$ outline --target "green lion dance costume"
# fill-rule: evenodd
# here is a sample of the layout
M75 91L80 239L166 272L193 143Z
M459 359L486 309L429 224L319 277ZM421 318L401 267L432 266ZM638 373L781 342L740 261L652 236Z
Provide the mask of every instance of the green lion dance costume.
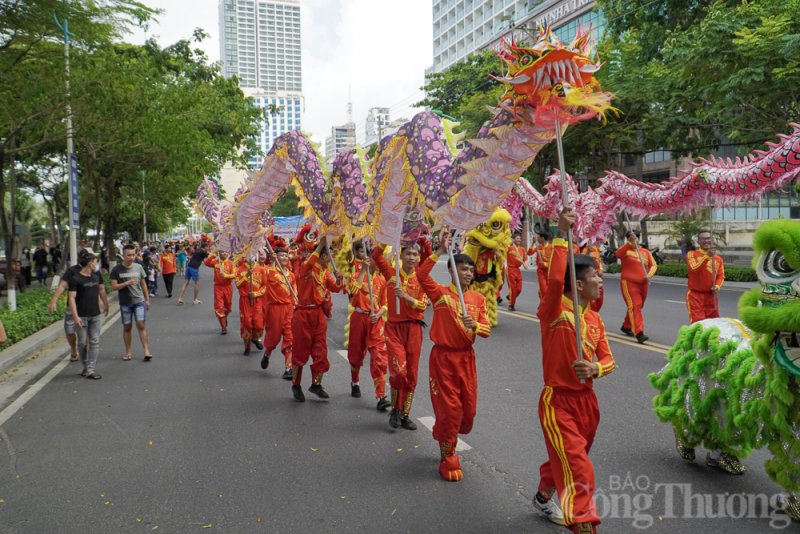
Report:
M764 463L768 476L790 494L784 509L794 520L800 520L800 501L793 493L800 491L800 348L800 221L777 220L764 223L754 235L754 264L761 286L746 293L739 300L740 320L723 318L706 320L680 328L678 340L667 356L669 363L660 372L650 375L651 384L661 393L654 398L655 412L661 422L671 423L675 429L677 451L686 460L695 460L695 447L701 445L713 451L705 458L708 464L740 475L746 470L738 459L747 457L752 450L767 447L773 457Z
M475 262L475 278L469 289L477 291L485 296L488 308L488 320L492 326L497 325L497 294L504 281L503 271L508 249L512 241L509 223L512 217L506 209L497 209L489 220L466 234L467 240L464 253L470 256Z

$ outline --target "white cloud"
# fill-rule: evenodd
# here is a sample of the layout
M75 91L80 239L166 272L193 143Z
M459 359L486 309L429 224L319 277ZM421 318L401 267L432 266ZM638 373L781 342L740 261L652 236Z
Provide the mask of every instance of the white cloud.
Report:
M302 0L302 37L303 83L306 106L304 118L305 128L317 142L323 143L334 125L344 124L347 120L348 84L351 85L354 121L357 125L359 139L363 139L364 123L368 108L392 106L392 118L409 117L418 111L408 106L422 98L419 88L424 84L424 69L432 64L432 9L430 0ZM190 38L195 28L201 27L212 36L199 45L213 62L219 60L218 0L145 0L149 5L166 10L159 18L159 25L151 24L149 36L157 35L159 44L165 46L183 38ZM140 30L126 39L137 44L144 41L144 33Z

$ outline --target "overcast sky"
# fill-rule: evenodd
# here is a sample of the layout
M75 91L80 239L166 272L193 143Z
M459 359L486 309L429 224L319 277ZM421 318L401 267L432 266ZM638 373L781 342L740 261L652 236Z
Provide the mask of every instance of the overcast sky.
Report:
M302 34L303 88L306 104L303 129L312 134L312 139L322 144L334 125L347 123L348 85L352 86L353 118L357 126L359 142L363 140L365 116L370 107L391 107L392 119L411 116L418 111L408 107L422 98L420 88L424 82L424 69L432 64L432 0L301 0ZM156 36L159 43L165 46L183 38L190 38L194 29L200 27L212 36L200 44L211 61L219 61L218 0L143 0L148 5L164 9L165 13L148 30L148 37ZM144 40L144 31L138 30L125 40L141 44Z

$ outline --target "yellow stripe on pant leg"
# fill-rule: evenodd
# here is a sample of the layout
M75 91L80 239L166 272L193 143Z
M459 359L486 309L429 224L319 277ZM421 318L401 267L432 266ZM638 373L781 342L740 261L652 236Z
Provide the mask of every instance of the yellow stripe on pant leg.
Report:
M553 393L552 387L547 387L543 401L545 408L545 426L547 430L549 439L558 456L561 463L564 474L565 490L564 495L559 495L560 499L565 523L568 526L573 523L572 518L572 507L574 480L572 472L569 465L563 443L563 439L559 430L555 415L555 411L550 404Z
M628 310L628 318L632 329L635 333L636 326L632 299L630 296L627 285L627 281L621 279L623 291L623 296L626 302Z

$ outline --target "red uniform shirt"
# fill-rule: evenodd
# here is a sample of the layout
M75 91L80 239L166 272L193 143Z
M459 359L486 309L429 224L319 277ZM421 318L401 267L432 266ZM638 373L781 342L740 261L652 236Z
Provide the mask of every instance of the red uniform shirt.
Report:
M232 260L227 259L223 262L221 268L219 259L214 254L204 260L204 265L213 269L214 269L214 284L221 286L230 286L236 277L236 272Z
M581 253L591 256L597 263L597 267L598 271L603 272L603 266L601 258L601 252L599 247L595 246L589 247L587 246L582 249Z
M239 266L236 272L236 283L240 296L248 297L251 290L254 294L255 298L261 297L266 291L265 276L265 272L264 268L255 263L252 268L252 278L248 273L248 262L240 262Z
M509 268L520 268L526 263L527 257L524 247L520 246L511 245L508 250L507 257L507 263ZM516 248L517 253L513 252Z
M165 254L162 254L159 260L159 270L164 274L172 274L176 272L175 265L175 257L173 253Z
M327 298L326 291L330 290L334 292L339 291L342 287L340 283L336 281L332 274L318 265L319 253L315 251L306 261L300 264L295 274L296 278L296 284L298 291L299 306L318 306L324 303Z
M629 241L615 252L616 257L621 259L621 279L634 283L642 284L646 283L642 263L643 262L649 276L653 276L656 272L657 268L657 264L648 250L639 246L642 261L641 263L635 247Z
M352 296L351 304L356 308L366 311L370 311L370 292L366 273L362 282L358 283L358 273L351 275L348 286L348 291ZM377 313L382 308L387 308L387 291L386 282L383 276L378 273L371 274L372 286L372 297L373 305L372 310Z
M568 260L568 246L565 240L556 238L553 242L553 253L548 281L547 290L541 302L537 315L541 321L542 345L548 349L543 352L544 381L546 386L576 390L593 388L592 378L581 384L572 367L572 363L577 360L576 340L574 320L573 302L563 294L565 276ZM598 378L610 373L615 369L615 363L607 341L604 325L599 315L588 307L580 310L580 325L584 360L593 361L596 355L599 372Z
M464 326L463 315L458 296L458 290L452 283L448 288L435 282L430 276L430 272L438 260L438 255L432 254L420 267L417 273L417 279L434 305L434 315L430 333L430 337L435 345L456 350L462 350L471 349L477 335L485 338L490 336L491 330L487 316L487 306L484 296L477 292L468 290L463 293L464 301L467 308L467 313L477 322L477 330L468 332Z
M276 304L296 304L291 290L286 280L288 277L289 283L297 294L297 288L294 274L288 270L288 264L284 269L286 279L277 266L268 266L266 269L266 289L265 294L267 303Z
M539 245L529 248L528 252L528 256L536 255L536 261L537 269L547 269L549 265L550 257L552 254L552 247L549 243L543 246Z
M721 257L717 255L714 256L714 263L716 280L712 276L712 268L711 259L705 250L701 249L697 251L689 251L687 254L687 264L689 269L688 282L688 287L690 291L710 292L713 286L721 288L724 281L724 263Z
M424 319L424 313L428 303L428 298L418 280L416 272L407 275L401 267L400 271L401 289L415 300L412 306L400 298L400 311L397 310L397 299L394 294L396 283L396 272L389 264L384 255L385 245L379 245L373 252L372 257L381 274L387 282L387 295L392 297L388 299L388 318L389 322L419 321Z

